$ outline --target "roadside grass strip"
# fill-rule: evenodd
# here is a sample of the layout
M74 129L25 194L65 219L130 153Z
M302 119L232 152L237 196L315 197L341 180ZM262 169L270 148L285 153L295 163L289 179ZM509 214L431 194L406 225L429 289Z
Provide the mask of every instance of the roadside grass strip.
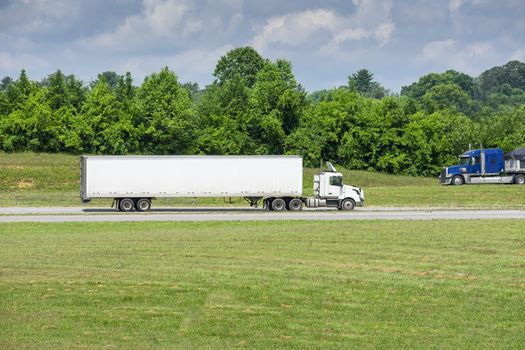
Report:
M432 348L519 349L525 345L525 240L523 220L471 221L418 221L230 222L183 223L148 222L144 223L64 223L58 224L24 223L0 224L0 349L36 348L40 349L101 348L134 349L248 348L253 349Z

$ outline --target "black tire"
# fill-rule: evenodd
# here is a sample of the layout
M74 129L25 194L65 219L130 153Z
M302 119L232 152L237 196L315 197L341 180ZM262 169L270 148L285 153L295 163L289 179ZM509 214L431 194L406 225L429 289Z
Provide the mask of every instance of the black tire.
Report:
M129 212L133 210L134 208L134 203L132 199L130 198L124 198L119 201L119 207L120 211L125 212Z
M525 184L525 175L521 174L517 174L514 179L515 184L517 184L521 185Z
M286 204L283 198L275 198L271 203L271 210L277 211L281 211L285 209L286 209Z
M339 210L350 211L348 210L353 210L355 207L355 202L353 199L349 198L347 198L342 201L340 205Z
M461 176L459 175L457 175L452 178L452 184L456 186L460 186L464 184L464 178Z
M135 208L137 211L144 212L150 210L151 206L151 202L149 199L145 198L142 198L135 202Z
M287 209L293 211L297 211L302 210L303 203L301 199L297 198L292 198L287 204Z

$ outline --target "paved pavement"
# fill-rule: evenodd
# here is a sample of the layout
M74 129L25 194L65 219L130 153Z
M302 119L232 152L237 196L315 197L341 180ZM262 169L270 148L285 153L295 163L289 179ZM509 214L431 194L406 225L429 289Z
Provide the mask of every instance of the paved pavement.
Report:
M459 209L425 208L390 208L384 207L358 208L350 212L343 212L332 209L306 209L300 212L272 212L260 209L250 208L158 208L146 213L120 213L108 208L73 207L55 208L28 208L14 207L10 208L0 208L0 222L127 222L150 221L263 221L286 220L437 220L441 219L464 220L487 219L525 219L525 210L481 210Z

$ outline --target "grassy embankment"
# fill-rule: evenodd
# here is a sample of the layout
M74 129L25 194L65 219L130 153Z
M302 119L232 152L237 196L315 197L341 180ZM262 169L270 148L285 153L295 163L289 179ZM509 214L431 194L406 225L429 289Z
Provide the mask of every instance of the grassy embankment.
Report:
M0 349L36 348L40 349L101 348L141 349L154 348L244 348L257 349L280 348L301 349L384 348L471 348L475 349L522 348L525 342L525 245L522 221L490 221L377 222L165 223L0 224Z
M525 186L507 185L475 185L458 187L438 185L436 178L397 176L372 172L347 170L337 167L343 173L346 183L365 188L366 206L407 206L452 207L517 208L525 208ZM75 206L80 204L79 193L79 156L66 155L24 153L12 154L0 153L0 206L40 206L54 205L67 206ZM247 205L242 199L236 198L229 199L217 198L210 199L198 198L188 198L184 199L157 199L154 206L171 205L220 205ZM307 196L312 193L313 174L319 169L304 169L304 192ZM110 200L94 200L90 206L110 206Z

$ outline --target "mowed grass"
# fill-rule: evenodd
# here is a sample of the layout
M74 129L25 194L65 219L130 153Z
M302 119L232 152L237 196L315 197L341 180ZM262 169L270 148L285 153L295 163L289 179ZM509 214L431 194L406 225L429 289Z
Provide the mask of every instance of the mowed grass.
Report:
M393 175L374 172L348 170L338 166L337 169L343 173L345 183L364 188L365 192L366 205L370 207L379 206L404 207L452 207L489 208L525 208L525 186L509 185L490 185L442 186L438 184L437 178L416 177ZM79 156L56 154L17 153L12 154L0 153L0 206L80 206L79 189L80 174L79 165ZM242 198L176 198L174 199L156 199L153 207L168 206L248 206ZM303 179L304 195L313 195L313 176L319 169L305 168ZM89 206L111 206L111 200L94 199Z
M81 223L42 224L22 223L0 224L0 349L33 348L37 349L104 348L131 349L193 348L308 349L379 348L517 349L525 346L525 241L522 221L492 221L370 222L264 222L180 223Z

